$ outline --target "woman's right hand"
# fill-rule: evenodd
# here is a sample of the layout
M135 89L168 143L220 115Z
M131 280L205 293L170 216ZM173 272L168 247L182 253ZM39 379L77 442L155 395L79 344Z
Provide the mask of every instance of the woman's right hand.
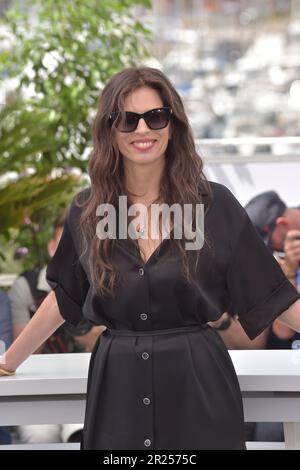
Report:
M10 376L15 374L15 371L10 370L5 368L2 366L0 368L0 376Z
M0 376L6 376L13 375L18 367L47 340L48 337L52 335L57 328L63 324L65 320L60 314L54 291L50 291L32 318L5 353L5 359L0 357Z

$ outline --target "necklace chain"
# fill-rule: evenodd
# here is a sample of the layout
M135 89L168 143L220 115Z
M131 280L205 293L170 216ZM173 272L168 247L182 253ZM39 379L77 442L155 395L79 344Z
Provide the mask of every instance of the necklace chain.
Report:
M136 231L138 238L142 238L144 236L145 232L145 225L140 225L140 223L136 229ZM148 211L152 204L156 199L153 199L155 200L151 202L149 206L147 206L147 217L149 216Z

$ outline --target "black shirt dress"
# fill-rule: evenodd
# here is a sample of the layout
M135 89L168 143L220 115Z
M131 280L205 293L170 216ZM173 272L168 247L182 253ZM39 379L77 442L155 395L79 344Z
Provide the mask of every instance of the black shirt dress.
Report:
M92 286L90 275L85 257L78 260L81 248L79 225L80 208L73 199L69 209L62 237L56 252L47 267L47 280L55 292L61 315L75 326L85 317L96 325L104 325L108 328L101 334L92 353L88 375L87 400L82 449L119 449L142 450L245 449L243 409L238 381L228 352L217 332L205 323L218 319L225 312L238 315L240 323L249 337L253 339L300 297L297 291L287 279L276 261L257 233L246 212L231 192L221 184L210 182L213 193L213 201L204 220L207 241L199 252L199 260L191 283L187 282L181 270L180 252L167 237L145 263L141 258L136 240L117 240L112 251L112 258L121 273L115 297L96 294ZM81 203L89 192L89 188L77 194Z

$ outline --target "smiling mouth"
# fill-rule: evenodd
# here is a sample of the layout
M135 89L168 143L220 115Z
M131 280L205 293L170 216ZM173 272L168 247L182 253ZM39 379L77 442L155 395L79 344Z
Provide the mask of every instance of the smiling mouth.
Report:
M154 140L140 141L136 141L132 142L132 145L136 148L141 150L145 150L151 148L156 142L156 140L152 139Z

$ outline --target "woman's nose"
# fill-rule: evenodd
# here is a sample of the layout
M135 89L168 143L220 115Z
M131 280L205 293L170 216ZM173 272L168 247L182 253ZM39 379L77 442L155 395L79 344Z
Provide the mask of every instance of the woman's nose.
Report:
M142 118L140 118L138 124L137 128L136 128L135 132L138 132L143 133L149 131L149 128L146 123L144 119Z

